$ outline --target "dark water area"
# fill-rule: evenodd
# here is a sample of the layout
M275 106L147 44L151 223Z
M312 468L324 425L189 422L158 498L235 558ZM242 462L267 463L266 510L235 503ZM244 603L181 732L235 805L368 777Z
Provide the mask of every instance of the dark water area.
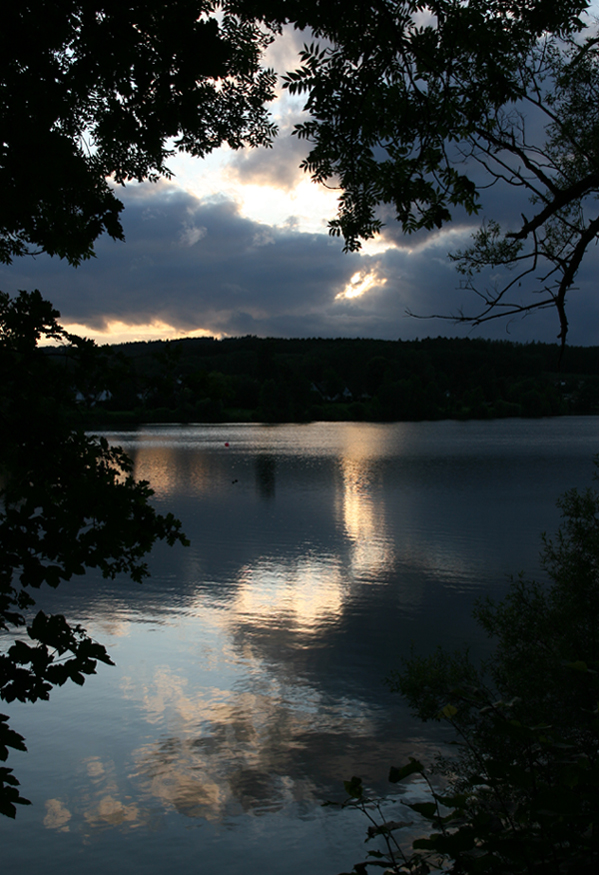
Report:
M89 575L41 598L44 607L83 624L108 647L117 667L102 667L84 686L55 689L49 703L4 705L14 728L26 736L29 752L9 757L31 806L18 811L16 822L0 821L4 873L163 873L176 866L178 873L337 873L363 857L365 825L356 813L320 807L327 798L342 798L342 781L354 774L383 791L388 768L414 754L428 760L449 737L436 725L420 724L385 686L385 677L414 646L418 652L467 644L480 656L491 646L470 617L475 599L486 594L501 598L512 572L539 576L540 531L554 532L560 518L554 501L566 488L589 486L599 442L599 418L384 424L316 423L303 426L217 425L148 427L106 435L133 456L136 477L151 481L158 509L178 515L191 542L189 549L158 547L150 559L152 578L141 585Z

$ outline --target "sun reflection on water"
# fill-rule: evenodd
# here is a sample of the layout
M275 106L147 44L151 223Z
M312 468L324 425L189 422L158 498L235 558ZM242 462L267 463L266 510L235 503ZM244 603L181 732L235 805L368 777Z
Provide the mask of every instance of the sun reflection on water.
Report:
M346 534L352 543L351 564L353 573L356 577L373 576L391 568L394 561L394 550L387 532L384 501L380 489L375 499L373 492L373 462L366 457L347 455L342 457L339 464L343 480L343 491L337 499Z
M340 616L343 605L346 586L338 563L324 561L323 557L304 557L294 561L284 562L265 559L253 565L242 568L238 578L239 587L237 596L231 607L234 615L245 622L255 621L280 628L284 627L306 634L315 634L321 625L330 623Z
M215 477L214 467L210 465L207 457L201 453L183 453L177 448L161 442L157 439L153 441L146 438L143 443L128 451L134 462L134 475L136 479L148 481L153 489L161 495L168 496L183 489L200 493L214 485Z

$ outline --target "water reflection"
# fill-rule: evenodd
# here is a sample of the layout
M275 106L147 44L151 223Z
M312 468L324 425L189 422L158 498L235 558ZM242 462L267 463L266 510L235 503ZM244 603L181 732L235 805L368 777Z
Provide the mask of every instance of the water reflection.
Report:
M394 562L394 548L389 536L386 518L385 496L381 489L375 490L375 465L372 457L359 454L351 449L341 458L339 464L343 480L343 487L337 499L337 507L341 506L341 510L345 531L352 544L351 557L351 566L354 576L359 577L365 575L373 577L390 570ZM363 445L359 444L355 449L365 451Z
M133 751L134 769L131 776L138 783L140 796L146 807L159 801L165 809L174 809L187 817L219 821L250 811L257 814L281 810L291 803L322 802L324 786L334 787L355 765L354 754L362 745L370 750L374 740L380 741L377 751L383 769L397 754L397 742L392 744L380 732L380 715L364 702L341 697L334 702L308 685L281 682L280 678L261 671L256 662L244 682L244 689L202 691L189 689L189 679L165 669L157 671L149 688L145 688L139 700L151 724L160 720L162 731L158 740Z
M136 446L126 448L134 463L133 473L136 479L148 481L157 494L166 497L182 492L191 492L199 495L221 485L226 473L220 468L216 467L205 454L183 450L175 444L171 445L151 440Z
M275 494L275 479L276 461L273 456L264 454L258 454L255 461L256 479L257 487L259 495L266 500L274 498Z
M87 779L83 793L77 804L83 820L82 825L86 832L118 828L129 830L149 823L151 817L150 812L137 801L132 801L131 795L126 792L126 782L112 759L104 760L98 756L85 757L82 763ZM127 783L131 776L127 776Z
M291 636L298 635L312 637L317 635L321 627L335 621L340 616L347 584L343 578L339 566L333 561L323 561L323 557L306 557L285 563L266 559L241 569L238 578L238 588L236 596L230 607L230 622L234 625L254 625L260 628L286 629ZM310 646L309 639L304 646Z
M355 774L384 789L389 765L413 755L426 759L439 739L436 727L420 727L386 688L383 679L415 642L423 653L441 642L450 647L466 642L482 648L469 615L475 595L504 592L506 572L537 563L539 530L555 527L555 496L566 486L586 484L596 435L587 421L569 422L549 425L430 423L392 426L328 424L300 427L219 426L152 429L116 436L134 458L136 476L150 481L158 508L178 514L193 545L188 550L159 548L152 559L152 578L142 586L92 576L60 587L45 605L85 624L117 660L117 668L104 668L80 690L60 689L43 710L20 708L14 727L26 735L30 750L18 768L25 795L34 795L35 806L20 815L28 838L45 829L44 841L71 842L79 862L106 872L118 838L136 861L146 852L149 870L164 870L184 845L192 861L198 853L193 831L173 833L173 823L226 824L226 841L215 832L206 871L238 873L240 847L228 867L222 862L259 814L270 833L262 855L256 851L255 871L296 873L280 835L293 828L296 846L310 850L309 867L320 875L352 864L321 852L329 839L314 840L315 825L322 823L321 800L337 793L341 780ZM48 865L37 857L29 870L57 875L73 866L58 855ZM87 850L87 841L108 834L105 858ZM6 842L16 872L23 842ZM150 833L166 825L154 852L145 851Z
M46 829L56 830L62 832L67 832L71 829L68 824L72 816L71 812L68 810L61 800L57 799L48 799L45 804L47 812L42 823Z

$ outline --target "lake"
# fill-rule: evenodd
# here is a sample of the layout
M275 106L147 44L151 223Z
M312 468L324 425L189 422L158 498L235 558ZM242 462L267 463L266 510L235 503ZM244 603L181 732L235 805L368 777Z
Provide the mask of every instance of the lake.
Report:
M429 761L448 737L440 727L420 724L385 684L385 676L410 652L466 645L483 655L490 646L469 615L480 595L503 596L511 573L539 574L540 532L554 532L560 518L554 501L566 488L589 486L599 445L599 417L557 419L383 424L331 423L273 426L251 424L147 427L105 435L132 455L136 477L151 481L158 510L175 512L192 542L190 548L158 546L150 559L152 578L141 585L87 575L40 599L40 605L84 624L108 649L117 667L102 666L80 689L72 685L53 691L50 702L2 705L14 729L25 735L29 753L11 753L9 760L32 807L19 808L16 822L0 819L3 875L139 873L301 875L334 875L363 858L365 826L358 813L320 807L325 799L343 799L342 781L359 774L369 786L384 792L389 765L401 765L411 753Z

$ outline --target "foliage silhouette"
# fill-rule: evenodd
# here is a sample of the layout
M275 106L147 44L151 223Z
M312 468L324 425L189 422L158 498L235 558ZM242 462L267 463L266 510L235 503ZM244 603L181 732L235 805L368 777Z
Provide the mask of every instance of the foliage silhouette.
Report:
M599 42L587 15L589 0L470 0L469 4L446 0L381 0L320 3L316 0L187 0L113 3L106 0L36 0L7 9L0 38L0 187L0 261L37 250L57 254L75 264L93 254L94 239L104 231L121 240L120 204L109 184L169 176L168 157L179 149L201 158L217 146L270 145L275 132L265 106L274 97L275 73L261 66L263 51L285 23L308 29L315 39L300 53L300 67L285 74L284 84L291 94L305 94L308 117L295 131L312 146L302 166L315 180L339 189L339 213L330 224L331 233L345 237L345 249L353 250L395 218L404 233L438 229L453 219L480 212L482 191L504 183L530 196L530 209L518 208L506 229L494 221L484 222L471 247L454 254L467 286L479 297L479 311L454 313L452 318L476 323L547 307L557 308L562 344L567 336L566 296L599 229L595 201L599 185L597 137L599 94Z
M511 186L512 196L529 195L529 205L516 206L505 229L496 221L484 222L471 247L454 255L467 285L478 297L479 309L469 313L458 311L450 318L479 324L488 320L555 306L559 317L561 342L565 342L568 326L565 303L582 261L599 232L596 198L599 188L598 117L599 93L599 44L595 25L583 14L591 4L585 0L471 0L467 4L450 0L390 0L315 2L249 0L242 8L267 18L311 28L313 38L300 55L301 66L284 78L291 94L305 94L308 119L296 126L296 133L311 145L303 166L315 180L339 190L339 213L330 223L331 234L344 237L346 250L356 250L395 219L405 234L439 229L455 218L463 222L484 207L483 191L493 187Z
M227 5L205 0L118 0L55 0L32 0L24 4L11 4L4 10L0 38L0 219L0 260L9 263L16 256L41 250L76 264L92 255L94 242L104 230L116 239L124 239L119 215L123 207L106 178L117 184L169 176L167 161L177 150L201 157L224 143L235 149L245 145L268 145L275 130L264 106L273 96L274 74L260 67L260 54L271 38L251 21L232 14Z

